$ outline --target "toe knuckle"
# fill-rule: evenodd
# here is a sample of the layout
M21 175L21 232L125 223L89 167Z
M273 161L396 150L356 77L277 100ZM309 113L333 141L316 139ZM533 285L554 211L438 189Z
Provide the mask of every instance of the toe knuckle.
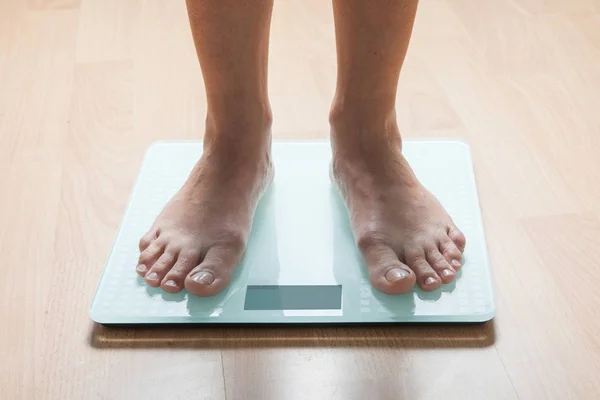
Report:
M412 263L416 266L420 266L419 267L425 266L428 264L426 259L424 255L421 254L416 256L412 259Z
M447 227L446 232L449 237L453 239L455 238L460 240L461 239L465 240L464 239L465 237L462 231L458 229L455 225L452 224Z
M157 262L157 265L161 267L164 267L168 265L172 264L175 258L173 254L169 253L164 253L159 259Z
M462 241L465 241L466 239L464 233L458 230L453 230L451 233L452 237L453 237Z
M433 263L437 264L441 263L445 261L442 255L437 251L430 251L428 255L428 257Z
M142 252L139 257L139 261L142 263L144 263L150 261L151 257L151 255L147 252Z
M456 247L452 242L448 241L441 244L440 249L444 255L452 252L456 250Z
M450 260L456 260L461 258L461 254L460 251L456 250L452 250L444 254L445 257Z
M147 232L141 237L139 242L140 246L142 245L147 246L151 244L153 240L157 239L157 233L155 230L151 229L151 230Z
M408 245L404 250L403 254L405 259L410 262L416 262L424 259L424 255L422 250L419 246L413 245Z
M461 232L451 233L450 237L457 245L462 246L466 243L466 239L464 235L465 234L459 233Z

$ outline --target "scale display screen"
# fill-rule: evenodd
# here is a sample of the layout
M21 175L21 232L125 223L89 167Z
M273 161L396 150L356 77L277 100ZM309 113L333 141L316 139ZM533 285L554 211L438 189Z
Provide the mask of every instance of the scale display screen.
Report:
M245 310L340 310L342 306L342 285L287 285L283 286L275 285L248 285L247 288L244 307Z

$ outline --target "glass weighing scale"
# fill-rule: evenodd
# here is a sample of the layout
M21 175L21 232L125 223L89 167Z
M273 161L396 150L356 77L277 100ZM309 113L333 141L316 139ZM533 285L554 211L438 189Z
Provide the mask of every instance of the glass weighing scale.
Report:
M245 257L228 288L216 296L201 298L186 293L170 294L159 288L151 288L135 273L139 239L149 228L165 204L181 186L202 152L202 142L157 142L148 150L90 309L91 320L104 325L171 324L355 324L445 322L479 323L492 319L496 313L485 239L470 151L465 142L449 140L405 141L403 151L422 183L435 194L467 237L468 242L462 267L454 282L428 294L417 288L404 296L386 295L372 288L352 235L345 206L329 178L331 151L329 142L274 142L272 150L276 173L274 182L263 197L256 211L253 228Z

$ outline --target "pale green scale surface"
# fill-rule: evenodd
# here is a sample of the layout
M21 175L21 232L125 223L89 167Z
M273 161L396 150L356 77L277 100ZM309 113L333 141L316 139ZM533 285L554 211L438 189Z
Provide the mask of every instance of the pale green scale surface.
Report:
M455 282L432 293L425 293L417 289L404 296L385 295L371 288L364 265L354 243L345 207L329 179L330 145L326 142L276 142L273 146L273 157L276 168L275 181L258 206L246 256L229 288L215 297L199 298L184 292L174 295L147 286L135 271L139 241L170 197L180 188L202 151L201 142L158 142L148 150L119 231L91 307L91 319L103 324L190 323L365 323L416 322L482 322L494 317L495 307L486 245L469 147L461 141L434 140L428 141L406 141L403 151L419 178L439 199L468 238L463 267Z

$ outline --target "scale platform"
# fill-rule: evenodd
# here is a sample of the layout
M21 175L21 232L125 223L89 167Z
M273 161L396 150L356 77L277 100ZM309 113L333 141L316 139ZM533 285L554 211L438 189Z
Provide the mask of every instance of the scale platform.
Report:
M467 237L468 243L463 266L454 282L428 294L417 288L404 296L386 295L372 288L352 235L345 206L329 178L331 151L329 142L277 142L273 144L273 159L276 170L275 180L257 207L246 255L228 288L216 296L203 298L186 293L170 294L159 288L150 288L136 272L139 239L149 228L165 204L181 186L202 152L202 142L157 142L148 150L90 309L92 320L103 325L172 324L350 324L448 322L478 323L492 319L496 311L484 233L469 146L462 141L437 140L433 141L405 141L403 151L422 183L435 194Z

